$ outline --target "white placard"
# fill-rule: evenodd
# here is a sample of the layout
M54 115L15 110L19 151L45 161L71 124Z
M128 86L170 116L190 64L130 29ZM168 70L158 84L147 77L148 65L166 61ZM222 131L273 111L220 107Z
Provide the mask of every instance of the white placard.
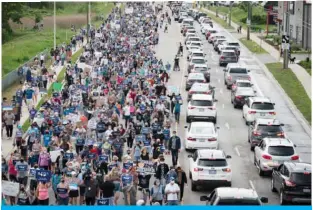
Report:
M16 183L8 181L2 181L2 192L4 195L16 197L19 192L20 188L19 183Z
M54 162L52 163L56 162L57 157L60 155L62 150L59 150L55 151L50 151L50 154L51 162Z

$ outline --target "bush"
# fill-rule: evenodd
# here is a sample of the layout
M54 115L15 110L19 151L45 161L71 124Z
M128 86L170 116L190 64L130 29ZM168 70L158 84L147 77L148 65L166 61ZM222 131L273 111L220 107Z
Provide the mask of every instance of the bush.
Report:
M252 18L252 23L254 24L263 25L261 24L266 24L266 16L262 15L253 15Z
M40 13L36 13L35 16L35 22L36 24L41 22L43 18L41 14Z
M291 50L294 51L301 51L302 50L301 45L294 43L292 43L291 46Z

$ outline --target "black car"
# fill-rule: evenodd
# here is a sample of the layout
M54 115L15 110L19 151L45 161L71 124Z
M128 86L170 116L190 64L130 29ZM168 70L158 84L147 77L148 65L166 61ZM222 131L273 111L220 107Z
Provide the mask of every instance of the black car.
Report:
M285 125L281 124L278 120L274 119L263 119L259 118L254 121L252 125L249 126L248 131L248 141L250 144L250 148L252 152L256 146L259 145L260 141L264 138L268 137L277 138L285 138L285 134L282 127Z
M231 103L233 104L234 108L238 108L238 107L242 108L245 103L246 98L255 96L255 91L251 88L237 88L236 90L231 92Z
M311 164L305 163L285 162L277 168L273 170L271 184L271 188L272 192L278 192L280 196L280 204L283 205L290 203L294 203L311 205Z
M199 22L200 17L207 16L207 14L202 12L201 12L197 14L195 20Z

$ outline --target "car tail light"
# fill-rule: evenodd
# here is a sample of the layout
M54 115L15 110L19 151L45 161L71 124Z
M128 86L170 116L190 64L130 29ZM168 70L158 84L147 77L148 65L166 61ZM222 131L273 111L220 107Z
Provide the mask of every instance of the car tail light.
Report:
M253 135L256 136L262 136L260 135L262 134L257 131L253 131Z
M269 155L264 155L266 154L262 155L262 158L267 160L271 160L273 158Z
M203 168L194 168L195 173L196 172L203 171Z
M210 142L217 141L217 139L215 138L209 138L208 141Z
M256 111L248 111L249 114L256 114Z
M192 141L196 141L196 139L191 137L188 137L187 140Z
M195 109L195 107L188 107L188 109Z
M223 56L221 56L220 59L222 60L226 57Z
M226 168L221 170L224 172L231 172L231 169L230 168Z
M211 91L206 91L208 92L204 92L204 94L211 94Z
M269 112L270 115L276 115L276 112Z
M193 91L189 91L189 94L193 94L195 92Z
M282 132L281 132L276 135L280 137L285 137L284 133Z
M240 96L236 96L235 98L238 99L242 99L244 97Z
M304 172L305 175L310 175L312 173L308 172Z
M248 75L248 80L251 81L251 77L249 76Z
M235 89L236 87L237 86L233 84L232 87L232 89Z
M285 181L286 186L291 187L295 187L296 185L296 184L290 181L286 180Z
M297 155L295 155L291 157L291 160L299 160L299 156Z
M228 80L232 80L232 77L230 76L228 76Z
M208 109L213 110L217 109L214 107L208 107Z

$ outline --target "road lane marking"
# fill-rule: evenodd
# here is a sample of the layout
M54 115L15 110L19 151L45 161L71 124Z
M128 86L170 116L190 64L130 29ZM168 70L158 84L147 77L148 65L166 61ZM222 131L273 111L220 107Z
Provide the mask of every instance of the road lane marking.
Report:
M218 68L216 68L216 72L218 73Z
M223 90L221 89L220 88L220 93L223 94Z
M218 79L218 83L221 83L221 81L222 80Z
M228 123L225 123L225 126L229 131L230 127Z
M223 110L225 107L225 105L223 103L222 106Z
M241 156L239 151L237 146L236 148L235 146L235 150L238 156L240 157Z
M252 181L250 180L249 179L249 183L251 187L255 192L256 190Z

